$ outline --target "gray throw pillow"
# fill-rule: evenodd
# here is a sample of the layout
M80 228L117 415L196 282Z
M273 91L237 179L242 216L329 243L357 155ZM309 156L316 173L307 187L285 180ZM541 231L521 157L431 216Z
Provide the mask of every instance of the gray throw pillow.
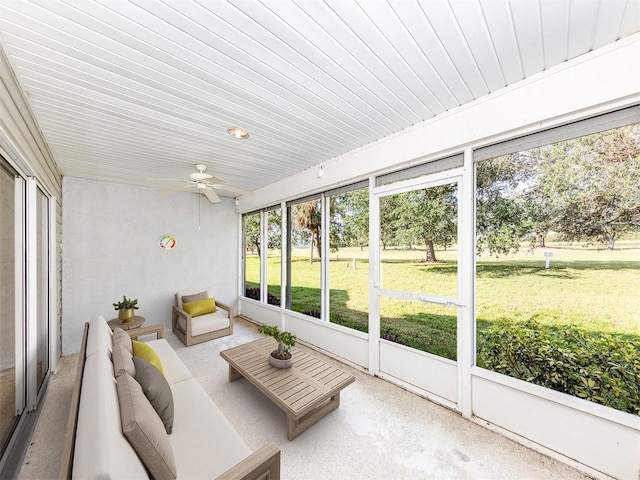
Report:
M202 300L207 300L209 297L207 291L203 291L196 294L188 295L183 295L182 298L182 303L189 303Z
M112 360L114 372L114 376L117 378L125 372L132 376L135 376L136 371L132 355L125 347L120 344L115 344L113 349L112 356Z
M161 420L165 428L167 434L171 434L174 420L174 406L172 393L168 383L164 376L157 368L147 361L139 357L133 357L133 363L135 367L135 379L140 385L145 395Z
M117 387L122 429L123 433L130 443L153 478L160 480L168 479L175 480L177 476L174 454L166 432L160 419L144 394L140 385L125 372L117 379Z
M113 347L119 344L124 346L128 351L131 355L133 353L131 337L123 329L116 327L113 331L113 335L112 339Z

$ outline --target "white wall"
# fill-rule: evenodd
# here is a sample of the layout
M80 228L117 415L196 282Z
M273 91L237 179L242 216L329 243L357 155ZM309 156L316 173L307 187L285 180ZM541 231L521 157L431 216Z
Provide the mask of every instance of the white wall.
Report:
M171 309L175 291L210 286L214 288L216 298L235 307L237 298L238 266L238 240L237 219L233 199L223 198L221 203L212 205L203 196L200 201L201 213L200 230L198 226L198 196L193 193L180 192L160 197L154 189L74 178L63 177L63 238L62 298L63 354L79 351L83 324L93 316L101 314L108 320L117 316L111 304L124 296L138 298L139 309L136 313L145 317L147 324L164 322L167 330L171 329ZM177 240L177 246L168 252L157 246L158 237L171 233Z

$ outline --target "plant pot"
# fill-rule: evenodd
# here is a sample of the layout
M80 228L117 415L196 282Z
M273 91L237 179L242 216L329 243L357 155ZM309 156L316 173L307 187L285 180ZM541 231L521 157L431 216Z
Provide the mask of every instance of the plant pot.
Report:
M118 310L118 318L121 322L122 323L127 323L131 322L134 316L134 309L120 309L122 310Z
M283 369L290 368L293 363L293 358L291 353L286 354L289 358L283 359L274 357L274 354L277 354L277 350L274 350L269 356L269 362L272 366L276 368Z

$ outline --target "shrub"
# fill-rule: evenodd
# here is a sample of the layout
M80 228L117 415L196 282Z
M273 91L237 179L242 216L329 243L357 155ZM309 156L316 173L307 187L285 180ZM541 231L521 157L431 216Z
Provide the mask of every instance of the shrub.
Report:
M478 365L494 371L630 413L640 415L640 338L596 332L587 332L566 324L562 326L541 324L533 320L522 322L500 320L478 335Z
M260 288L245 288L245 297L249 298L260 301ZM268 304L280 306L280 298L274 295L267 291L267 300Z

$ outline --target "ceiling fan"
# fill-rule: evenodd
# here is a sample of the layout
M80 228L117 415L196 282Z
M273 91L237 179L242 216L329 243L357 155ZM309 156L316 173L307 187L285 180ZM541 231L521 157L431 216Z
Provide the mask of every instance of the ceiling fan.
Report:
M160 195L167 194L182 190L193 191L206 196L210 203L218 203L221 201L215 190L221 190L237 194L243 194L248 193L248 191L238 188L222 184L226 181L206 173L207 166L200 164L195 164L196 171L189 174L188 180L171 180L185 183L184 185L159 192Z

